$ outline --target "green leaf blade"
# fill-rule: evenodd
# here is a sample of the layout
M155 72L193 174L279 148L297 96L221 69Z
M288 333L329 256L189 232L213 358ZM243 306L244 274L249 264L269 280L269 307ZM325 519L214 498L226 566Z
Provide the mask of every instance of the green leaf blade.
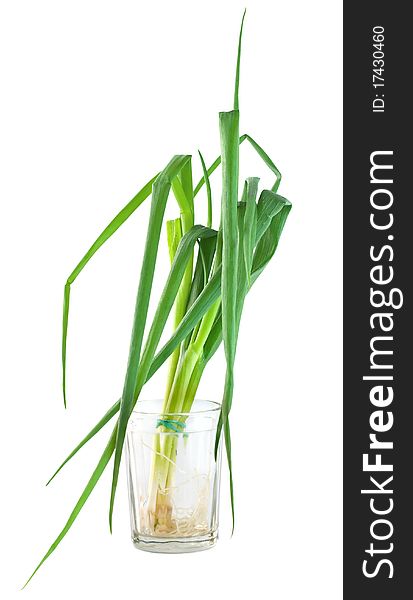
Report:
M89 432L74 449L60 465L53 474L47 482L46 486L50 484L51 482L67 463L76 455L78 451L100 431L115 415L119 411L120 405L120 400L118 400L105 414L93 428Z
M115 426L108 443L98 463L73 510L70 515L65 525L46 553L38 564L33 572L24 585L23 588L25 588L39 569L47 559L52 554L69 531L81 510L92 492L105 469L115 449L116 435L117 426Z
M237 56L236 71L235 83L234 96L234 110L239 110L239 90L240 72L241 54L242 38L244 21L246 13L246 8L243 14L239 35L238 48Z
M237 214L238 196L239 160L239 111L232 111L227 113L220 113L221 154L222 158L222 197L221 212L222 234L222 280L221 284L222 306L222 333L226 363L226 375L221 410L224 432L228 431L228 417L231 409L234 385L234 366L237 338L236 313L237 293L238 257L238 219ZM230 479L232 482L232 464L230 450L226 444L228 466L230 471ZM233 488L231 484L231 504L233 507Z
M204 159L199 149L198 152L200 159L204 176L204 180L206 185L207 195L208 209L207 224L208 228L212 226L212 197L211 186L207 169L205 163Z
M100 248L150 195L152 190L152 186L158 175L156 175L144 185L144 186L132 199L114 218L98 237L83 257L69 276L65 285L64 293L63 314L62 354L62 387L65 409L67 405L66 382L66 369L67 339L71 286L89 261Z

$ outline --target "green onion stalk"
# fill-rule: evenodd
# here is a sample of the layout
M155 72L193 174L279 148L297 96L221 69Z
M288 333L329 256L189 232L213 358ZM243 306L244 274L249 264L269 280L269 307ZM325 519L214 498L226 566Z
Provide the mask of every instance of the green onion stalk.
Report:
M172 355L169 367L166 392L162 409L162 420L172 413L177 422L185 423L185 416L178 416L180 412L185 414L190 412L206 363L203 353L205 344L210 334L221 305L221 299L218 299L203 317L197 330L193 332L189 344L186 348L184 341L180 346L177 359ZM158 526L165 532L174 530L174 524L172 514L172 505L168 492L172 488L175 469L175 461L178 439L177 435L172 435L167 426L160 424L153 440L153 455L150 475L148 509L146 517L147 525L152 532L156 533ZM176 304L175 314L184 314L188 298L182 293ZM161 435L166 432L170 435Z

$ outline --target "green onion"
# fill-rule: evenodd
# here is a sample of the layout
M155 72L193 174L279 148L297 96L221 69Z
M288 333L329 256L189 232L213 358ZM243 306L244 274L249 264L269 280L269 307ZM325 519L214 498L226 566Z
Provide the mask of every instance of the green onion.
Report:
M230 427L229 420L235 385L234 370L238 335L245 297L274 255L292 204L277 193L282 175L264 150L247 134L239 136L239 95L241 47L244 12L240 31L237 56L233 111L219 113L221 155L207 168L201 152L199 156L203 175L197 186L193 186L191 156L175 156L165 168L149 181L117 215L98 237L67 279L64 292L62 349L63 396L66 407L66 351L71 286L95 253L150 195L151 207L134 315L127 366L122 395L66 458L49 480L48 484L94 435L116 417L116 421L107 445L67 522L34 571L27 583L66 535L114 454L114 459L109 511L109 521L111 530L115 497L126 431L129 419L146 383L169 358L169 365L162 410L156 430L164 433L170 424L162 416L171 413L190 412L202 375L212 357L223 341L226 363L226 375L216 442L216 451L223 431L229 468L232 515L234 525L234 494ZM164 491L173 476L176 436L154 436L154 455L152 464L149 502L152 522L156 521L168 498ZM161 235L167 202L174 196L180 214L166 223L167 241L171 265L151 323L144 340ZM276 177L272 189L259 191L259 179L251 176L242 185L243 193L239 199L239 147L246 139ZM222 191L219 230L212 229L213 207L210 176L222 164ZM205 184L208 211L206 225L195 224L195 199ZM166 343L159 347L171 310L174 310L173 329ZM180 416L174 426L185 427Z

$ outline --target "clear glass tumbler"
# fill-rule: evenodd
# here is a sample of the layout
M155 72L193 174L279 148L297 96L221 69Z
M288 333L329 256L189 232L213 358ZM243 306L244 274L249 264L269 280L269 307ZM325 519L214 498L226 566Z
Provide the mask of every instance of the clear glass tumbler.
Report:
M176 413L162 414L162 400L154 401L139 401L129 421L126 444L127 473L129 494L132 540L137 548L151 552L174 553L192 552L207 549L216 544L218 534L219 489L220 483L221 443L215 461L215 444L220 405L211 401L195 400L189 413Z

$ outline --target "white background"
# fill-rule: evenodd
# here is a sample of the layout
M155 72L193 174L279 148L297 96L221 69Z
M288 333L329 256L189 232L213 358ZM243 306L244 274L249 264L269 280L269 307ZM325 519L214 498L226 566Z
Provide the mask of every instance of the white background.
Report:
M245 30L240 94L241 130L254 136L273 158L284 175L280 190L294 205L275 259L255 287L246 304L237 357L237 380L232 418L237 525L231 540L227 487L223 490L220 540L215 550L191 555L152 555L134 550L130 540L124 468L119 486L113 536L108 531L109 471L99 484L68 536L23 593L18 591L67 518L110 433L105 429L47 489L43 484L70 449L119 396L124 376L135 295L149 203L141 208L89 264L73 286L68 349L68 410L64 412L60 389L60 335L62 294L66 277L101 230L138 189L176 153L195 153L200 148L209 164L219 153L217 111L231 109L236 42L244 1L202 1L2 0L0 22L1 89L1 228L0 239L1 280L1 494L2 598L10 599L20 593L32 599L115 598L203 598L261 594L262 598L337 600L341 592L341 2L328 0L249 1ZM220 401L224 360L221 353L207 371L199 395ZM241 168L243 175L261 175L264 186L272 182L270 175L244 143ZM149 397L162 395L164 370L144 392ZM215 207L219 207L219 173L214 177ZM197 197L200 218L205 214L205 195ZM167 268L166 252L161 253L160 266Z

